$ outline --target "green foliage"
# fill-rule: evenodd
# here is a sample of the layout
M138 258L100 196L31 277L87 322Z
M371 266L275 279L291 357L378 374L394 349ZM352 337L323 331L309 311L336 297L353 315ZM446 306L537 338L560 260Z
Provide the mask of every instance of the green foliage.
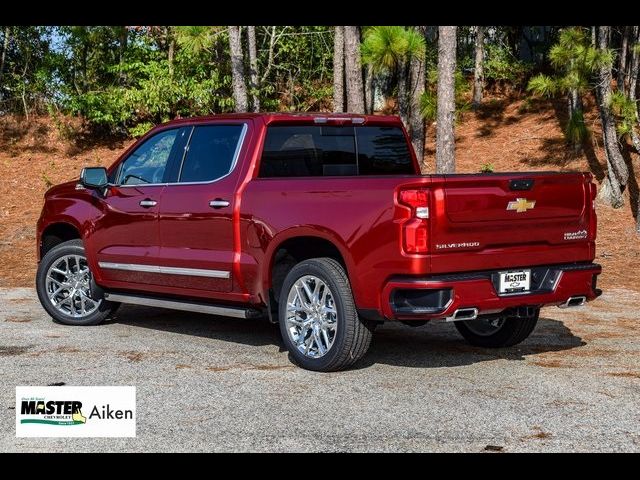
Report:
M154 127L154 124L150 122L141 122L128 129L129 135L134 138L138 138L142 136L147 133L150 129Z
M437 115L437 95L433 89L426 89L421 98L420 107L421 114L427 122L435 122Z
M420 33L413 29L400 26L376 26L368 28L365 32L364 40L361 46L362 60L365 63L371 65L376 72L381 72L394 70L398 65L414 57L424 58L425 52L425 39Z
M565 136L573 145L581 145L588 137L589 133L584 120L583 112L580 110L573 112L570 117L564 130Z
M617 118L617 126L618 134L623 137L632 133L638 124L638 116L636 103L627 96L622 91L614 91L610 98L610 109Z
M204 26L176 26L176 40L179 45L187 51L196 54L206 51L212 48L215 44L217 30L216 27Z
M528 83L527 90L541 96L549 98L555 95L558 89L558 82L554 79L544 74L538 74L530 79Z
M615 56L612 49L603 50L594 48L589 37L584 29L579 27L564 28L560 33L557 43L550 48L549 57L551 64L557 71L556 75L552 76L540 74L530 79L526 89L537 95L551 97L559 94L570 95L575 92L581 98L591 87L591 78L597 69L604 66L612 66ZM572 143L577 146L581 145L587 137L589 133L585 123L582 110L571 108L568 122L564 129L565 137Z
M494 166L492 163L488 162L487 162L483 164L482 164L480 169L480 173L493 173L494 171Z
M527 89L535 94L548 97L554 96L560 93L567 94L572 91L577 91L578 95L583 95L591 88L590 81L593 72L602 66L608 66L612 65L616 55L612 49L602 50L594 48L584 29L577 27L562 29L557 43L552 46L549 52L549 61L558 73L553 77L540 74L530 79Z
M333 78L332 74L333 62L333 29L323 26L289 26L285 27L275 27L275 35L277 39L274 49L274 61L269 75L261 85L261 100L264 109L297 111L328 110L331 106ZM260 59L259 68L262 76L268 62L268 51L272 27L257 27L257 40Z
M41 175L41 178L45 185L45 188L48 189L52 186L53 186L53 182L51 180L44 171Z
M521 85L531 70L532 65L519 60L513 56L509 49L501 45L489 43L485 47L485 53L484 72L485 80L491 82L509 82L516 86Z

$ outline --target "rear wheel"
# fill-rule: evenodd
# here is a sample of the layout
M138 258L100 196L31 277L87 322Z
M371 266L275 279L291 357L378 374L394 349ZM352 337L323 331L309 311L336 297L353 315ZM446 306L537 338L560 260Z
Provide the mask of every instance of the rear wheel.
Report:
M534 329L537 323L539 315L539 309L537 309L534 315L527 317L504 317L482 318L466 321L459 321L455 322L455 326L462 336L471 344L477 346L491 348L509 347L518 344L527 338Z
M367 351L371 341L372 329L368 322L359 320L346 272L338 262L330 258L318 258L302 261L292 268L285 278L279 300L279 321L281 332L285 345L296 362L303 368L318 371L334 371L347 368L360 359Z
M101 322L110 314L115 311L118 304L94 297L90 289L92 275L85 256L84 247L81 240L72 240L59 244L48 251L39 264L36 279L36 288L39 299L43 307L55 321L69 325L95 325Z

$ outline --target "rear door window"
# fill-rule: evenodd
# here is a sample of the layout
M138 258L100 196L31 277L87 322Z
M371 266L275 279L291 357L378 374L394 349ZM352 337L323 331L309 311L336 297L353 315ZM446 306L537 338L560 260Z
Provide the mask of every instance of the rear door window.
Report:
M179 182L210 182L224 177L231 171L244 125L206 125L204 126L195 126L179 174Z

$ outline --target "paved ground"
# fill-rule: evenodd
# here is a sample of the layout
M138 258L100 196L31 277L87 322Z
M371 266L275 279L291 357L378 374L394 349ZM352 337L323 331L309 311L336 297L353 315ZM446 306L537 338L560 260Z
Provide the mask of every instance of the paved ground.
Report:
M55 324L42 311L31 289L0 289L0 451L462 451L481 452L489 445L505 451L640 451L640 340L638 333L640 293L624 290L610 291L588 307L572 310L546 309L533 335L522 345L499 352L466 346L451 324L435 324L413 329L399 325L385 325L376 332L370 353L356 370L322 375L293 367L281 347L277 329L265 322L229 319L136 307L123 307L114 321L98 327L67 327ZM56 382L72 385L136 385L138 401L138 436L134 439L15 439L14 386L19 385L45 385Z

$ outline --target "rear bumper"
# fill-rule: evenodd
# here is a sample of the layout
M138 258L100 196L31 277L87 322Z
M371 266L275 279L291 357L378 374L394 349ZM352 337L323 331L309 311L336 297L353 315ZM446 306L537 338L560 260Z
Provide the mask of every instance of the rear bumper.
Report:
M550 265L521 268L531 268L534 279L531 292L524 294L498 295L497 290L498 270L474 272L418 278L412 277L394 277L387 282L383 289L381 301L381 313L385 318L395 320L419 320L445 318L450 317L457 309L476 308L479 315L499 313L507 309L528 306L538 307L552 305L562 306L570 297L584 296L588 302L598 297L602 292L596 288L597 277L601 272L601 266L593 263Z

